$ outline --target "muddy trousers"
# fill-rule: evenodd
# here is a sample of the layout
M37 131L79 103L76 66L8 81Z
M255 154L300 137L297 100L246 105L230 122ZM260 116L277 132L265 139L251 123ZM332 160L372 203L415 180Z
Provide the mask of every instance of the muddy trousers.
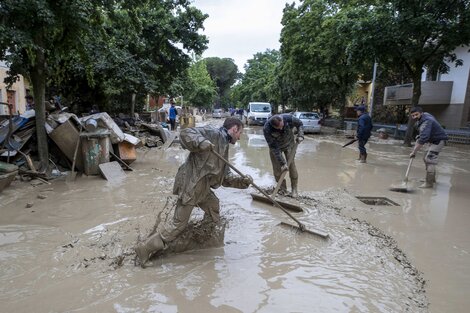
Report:
M163 226L163 230L161 231L160 236L165 243L168 243L174 240L187 227L194 205L182 205L180 198L177 202L173 218ZM218 223L220 219L220 211L219 200L211 189L208 194L203 201L199 202L197 206L198 206L205 212L204 219L208 219L214 221L212 222Z
M289 167L289 176L291 180L292 186L293 189L297 189L298 174L295 163L295 155L296 151L293 151L293 147L290 147L282 151L287 161L292 153L294 153L293 159ZM277 183L278 182L282 173L281 169L281 165L276 158L272 150L270 148L270 157L273 168L273 173ZM281 185L280 190L287 191L286 181L284 179Z
M426 183L431 184L435 183L436 167L438 163L439 154L444 146L446 141L442 140L438 142L440 143L434 144L430 144L430 145L426 153L423 158L424 164L425 162L426 174Z

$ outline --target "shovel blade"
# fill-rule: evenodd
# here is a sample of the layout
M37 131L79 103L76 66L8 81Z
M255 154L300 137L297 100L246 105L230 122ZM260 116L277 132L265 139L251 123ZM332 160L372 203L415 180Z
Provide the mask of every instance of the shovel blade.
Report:
M323 231L317 230L301 229L299 226L284 222L281 222L277 225L282 226L288 228L290 228L303 233L307 233L318 236L323 237L321 238L325 239L329 238L329 234Z

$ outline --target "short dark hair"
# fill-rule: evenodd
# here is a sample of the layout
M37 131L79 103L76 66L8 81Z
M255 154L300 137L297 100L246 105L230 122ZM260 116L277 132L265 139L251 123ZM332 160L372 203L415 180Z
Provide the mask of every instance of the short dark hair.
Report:
M414 106L416 107L412 107L410 111L410 113L414 113L417 112L422 113L423 111L422 107L418 106Z
M275 115L270 118L269 122L271 126L276 127L280 125L280 124L283 119L281 115Z
M243 128L243 124L241 120L237 118L233 117L227 117L224 122L223 127L228 130L229 129L233 127L233 126L237 126L239 130Z
M33 100L33 96L29 95L28 94L25 98L25 99L29 99Z

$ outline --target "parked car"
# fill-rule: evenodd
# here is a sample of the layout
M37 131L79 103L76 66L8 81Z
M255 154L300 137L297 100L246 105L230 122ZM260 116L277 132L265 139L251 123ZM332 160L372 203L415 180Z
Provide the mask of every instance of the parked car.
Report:
M220 118L224 117L224 114L222 109L214 109L212 113L212 118Z
M321 131L321 126L320 117L317 113L313 112L294 112L293 115L301 120L303 124L304 132L305 133L320 133Z

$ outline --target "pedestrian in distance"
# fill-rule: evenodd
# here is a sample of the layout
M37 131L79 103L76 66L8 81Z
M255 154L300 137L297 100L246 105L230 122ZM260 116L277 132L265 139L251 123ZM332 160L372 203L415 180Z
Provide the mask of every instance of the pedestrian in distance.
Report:
M367 112L365 106L359 106L355 108L358 117L357 126L356 138L358 141L359 156L358 160L362 163L366 163L367 157L367 152L365 146L371 135L371 131L373 126L371 118Z
M178 114L177 110L175 106L174 100L172 99L171 98L170 103L171 105L169 111L169 118L170 122L171 130L172 131L176 130L176 118Z
M283 172L289 170L289 176L291 181L292 193L291 192L292 197L297 198L298 196L298 174L295 163L295 140L299 145L304 139L303 122L291 114L281 114L279 115L275 115L268 119L264 126L263 130L264 136L268 144L269 148L270 157L276 182L278 182ZM282 194L287 194L287 187L286 182L285 180L281 183L280 192ZM287 162L293 153L291 164L288 166ZM295 139L293 129L297 128L297 136Z
M423 188L432 188L436 180L436 166L438 163L439 154L448 139L448 136L442 127L432 115L426 112L425 113L421 107L417 106L411 109L410 113L411 117L414 121L419 133L412 152L410 154L410 158L414 158L419 150L426 144L430 144L429 145L423 159L425 164L426 172L425 182L418 187Z
M243 130L243 124L238 118L228 117L221 128L216 128L210 125L202 127L187 128L181 131L180 140L182 147L190 152L184 164L178 169L173 188L173 194L178 196L173 218L170 222L164 225L163 230L152 235L142 244L138 245L135 250L141 266L145 267L151 255L164 249L171 242L187 227L192 210L196 205L204 211L204 219L217 223L220 221L220 209L219 200L212 190L221 186L246 189L254 182L248 174L244 177L232 174L227 164L216 155L213 150L228 160L229 144L234 144L239 140Z

